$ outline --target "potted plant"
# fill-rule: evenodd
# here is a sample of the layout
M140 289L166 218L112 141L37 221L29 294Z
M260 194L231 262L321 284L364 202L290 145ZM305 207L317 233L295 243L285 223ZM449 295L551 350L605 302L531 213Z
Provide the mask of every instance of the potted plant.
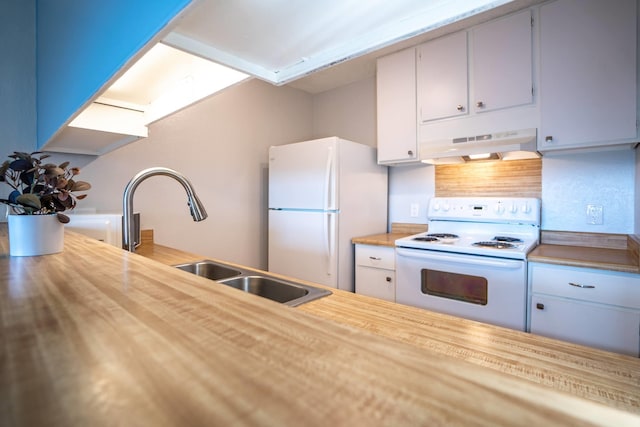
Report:
M24 256L45 254L59 252L63 250L64 223L69 222L69 217L61 212L73 209L78 201L86 197L86 194L75 194L92 188L89 183L75 179L81 170L69 166L69 161L61 164L43 163L43 160L51 156L39 152L25 153L16 151L0 166L0 181L6 183L13 189L7 199L0 199L0 202L9 206L11 212L8 216L10 255Z

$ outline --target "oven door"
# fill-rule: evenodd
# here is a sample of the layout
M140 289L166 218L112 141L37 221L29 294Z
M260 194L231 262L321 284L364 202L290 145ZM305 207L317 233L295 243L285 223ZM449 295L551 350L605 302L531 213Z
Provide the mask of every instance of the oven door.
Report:
M522 260L505 259L416 249L396 248L396 302L479 321L524 331L526 323L526 262Z

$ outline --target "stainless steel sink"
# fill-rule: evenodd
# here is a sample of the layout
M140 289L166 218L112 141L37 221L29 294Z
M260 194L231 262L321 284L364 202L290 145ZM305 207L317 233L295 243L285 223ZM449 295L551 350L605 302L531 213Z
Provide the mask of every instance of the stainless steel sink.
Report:
M221 284L291 306L295 306L332 294L327 290L285 280L271 276L240 269L220 263L208 260L174 266L188 272L216 281Z
M241 275L242 272L234 268L209 261L201 261L197 262L174 266L180 269L212 280L216 280L229 278Z

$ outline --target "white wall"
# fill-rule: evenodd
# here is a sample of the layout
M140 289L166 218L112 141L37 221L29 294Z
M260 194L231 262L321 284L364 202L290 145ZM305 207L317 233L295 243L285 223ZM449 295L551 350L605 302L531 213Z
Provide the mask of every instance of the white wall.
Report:
M542 229L547 230L581 231L586 232L619 233L634 233L634 222L635 152L627 148L626 150L563 154L547 154L543 157L542 180ZM585 207L589 204L603 206L603 225L587 224Z
M151 125L149 137L102 156L83 168L82 179L91 182L93 188L81 205L95 207L100 211L121 211L123 189L134 174L143 169L154 166L169 167L182 173L191 181L208 212L210 218L196 224L189 214L184 191L178 182L163 176L151 177L139 186L134 197L134 209L141 212L143 228L154 228L155 242L211 257L266 269L267 215L267 154L269 146L299 141L312 138L312 97L301 91L285 87L275 87L257 80L253 80L232 88Z
M376 147L376 123L375 78L369 78L361 81L313 96L313 130L314 138L337 136L374 147Z
M389 171L389 227L391 223L410 223L423 224L427 222L426 214L429 200L434 196L435 190L435 167L431 165L419 165L417 166L407 166L391 167ZM418 205L418 217L411 217L411 207L414 203Z

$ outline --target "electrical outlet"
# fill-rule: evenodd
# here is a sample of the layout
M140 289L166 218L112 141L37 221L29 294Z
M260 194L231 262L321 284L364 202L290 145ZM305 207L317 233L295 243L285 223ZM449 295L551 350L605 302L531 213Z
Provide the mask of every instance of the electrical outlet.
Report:
M419 215L419 204L415 203L412 203L411 206L410 216L413 217L418 217Z
M597 205L589 204L586 208L586 218L587 224L592 225L603 225L603 205Z

